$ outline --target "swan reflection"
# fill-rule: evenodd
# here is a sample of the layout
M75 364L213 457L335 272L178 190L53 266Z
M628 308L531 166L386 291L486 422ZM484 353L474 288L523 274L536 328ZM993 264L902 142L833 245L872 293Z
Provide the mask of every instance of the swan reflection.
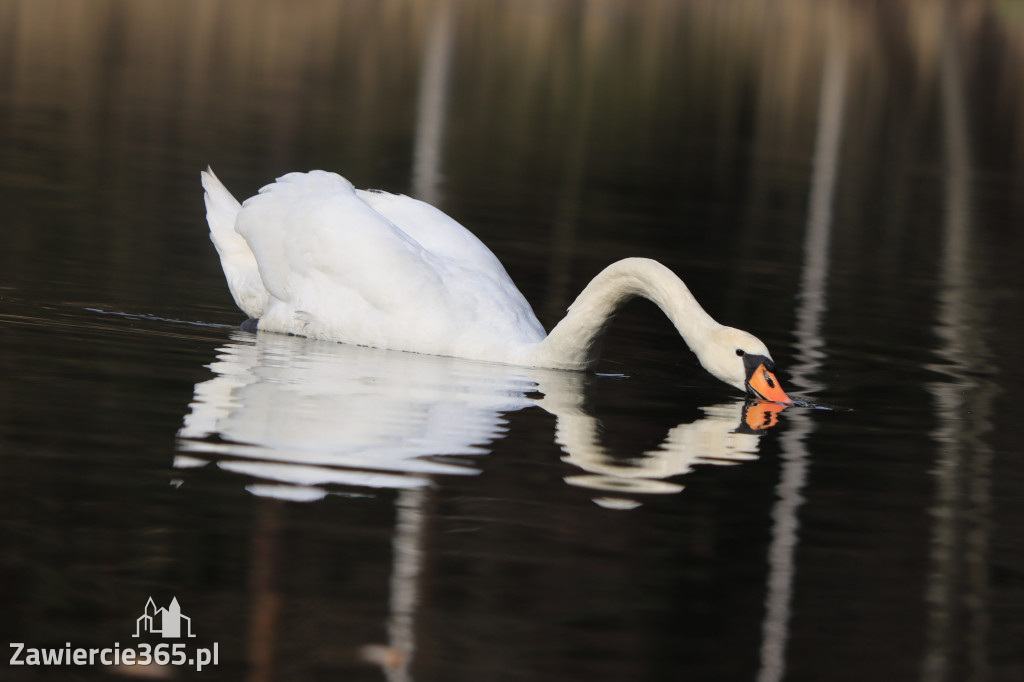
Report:
M675 493L684 487L669 479L690 473L697 464L730 465L757 458L759 432L774 425L782 405L735 400L702 409L702 418L672 428L660 446L634 459L615 458L601 443L599 422L585 407L587 389L594 379L584 373L535 369L365 348L276 334L251 335L237 332L209 367L216 376L198 384L179 436L175 467L185 469L215 462L218 467L262 481L246 488L257 495L295 500L316 500L338 489L367 488L409 489L427 485L439 475L475 475L481 471L472 458L490 452L490 444L506 433L505 413L536 405L556 416L555 440L566 455L562 459L585 472L565 477L565 483L601 492L595 501L608 507L631 508L636 502L609 495Z
M756 459L758 455L760 432L776 423L778 413L787 406L771 403L746 403L740 399L730 402L702 408L703 417L691 423L682 423L671 429L658 447L643 453L639 458L620 458L607 451L600 441L600 427L596 419L579 409L562 406L552 409L547 397L539 403L557 415L556 441L566 454L562 459L589 473L565 477L565 482L572 485L614 493L668 494L682 492L684 485L664 480L688 474L697 464L732 465ZM627 509L636 507L639 503L614 497L599 497L593 501L610 508Z
M524 395L536 386L519 369L365 348L275 334L240 335L218 351L217 360L209 366L216 376L197 385L191 410L178 434L182 453L219 455L219 467L289 486L255 486L251 491L270 496L314 498L328 494L324 486L339 485L379 488L405 488L426 485L432 475L474 475L480 470L464 457L488 453L487 445L505 431L502 414L532 404ZM181 467L205 464L207 460L179 454L174 465Z

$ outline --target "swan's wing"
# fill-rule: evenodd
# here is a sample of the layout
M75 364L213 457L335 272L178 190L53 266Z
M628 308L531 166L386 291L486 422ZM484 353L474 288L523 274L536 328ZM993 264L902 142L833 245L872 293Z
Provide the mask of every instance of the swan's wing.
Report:
M404 195L397 195L377 190L356 190L357 196L431 253L498 278L510 279L497 257L472 233L442 211L427 203Z
M305 287L321 283L311 281L319 278L339 289L353 289L383 308L393 307L388 300L399 296L394 280L398 272L407 287L413 283L430 288L437 280L421 247L357 197L351 184L339 175L322 171L292 173L261 189L259 194L245 201L237 221L236 229L253 251L265 286L280 301L291 301ZM324 291L325 299L333 292Z
M528 303L491 250L472 233L448 215L428 203L403 195L398 195L376 190L356 190L357 196L434 256L462 268L487 282L491 295L500 296L501 302L518 321L543 337L544 331Z
M217 249L231 294L239 308L254 319L261 316L270 295L264 286L259 273L256 258L247 243L235 230L236 219L241 207L239 203L214 174L211 168L207 168L201 175L211 239Z
M287 174L244 203L235 227L254 252L262 280L273 297L260 328L383 347L441 354L467 354L456 345L515 339L536 340L544 334L530 307L505 274L496 258L456 223L438 211L426 212L410 203L411 211L388 211L404 221L417 211L435 221L436 231L420 225L419 236L432 245L446 244L437 251L431 250L363 199L346 179L329 172Z

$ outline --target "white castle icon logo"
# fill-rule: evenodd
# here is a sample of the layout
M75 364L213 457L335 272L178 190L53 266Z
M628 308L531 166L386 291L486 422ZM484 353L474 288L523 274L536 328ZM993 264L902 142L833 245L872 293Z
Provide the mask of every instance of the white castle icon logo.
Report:
M145 606L143 615L138 618L136 632L132 637L139 637L141 632L160 633L164 638L195 637L191 630L191 619L181 613L180 605L175 597L167 608L157 608L150 596ZM182 635L182 622L184 622L186 634Z

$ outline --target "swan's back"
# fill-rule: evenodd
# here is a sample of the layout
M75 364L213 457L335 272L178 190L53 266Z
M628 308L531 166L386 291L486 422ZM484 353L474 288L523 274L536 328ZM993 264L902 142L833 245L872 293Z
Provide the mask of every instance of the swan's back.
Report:
M235 229L250 249L269 297L260 315L260 329L365 345L434 354L495 359L512 351L501 348L539 342L545 335L532 310L492 252L462 226L430 205L404 196L355 190L349 181L334 173L314 171L285 175L243 203L235 221Z

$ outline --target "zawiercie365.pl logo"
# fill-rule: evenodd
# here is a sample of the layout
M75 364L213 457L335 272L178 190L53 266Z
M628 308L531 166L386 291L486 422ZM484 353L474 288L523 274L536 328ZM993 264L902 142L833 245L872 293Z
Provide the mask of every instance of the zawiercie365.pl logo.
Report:
M211 648L194 647L184 642L164 642L154 645L142 642L134 646L122 647L117 641L112 648L78 648L68 643L62 648L27 648L25 643L11 643L10 647L14 649L9 665L70 666L132 666L136 665L181 666L194 666L198 672L206 666L219 664L219 644L214 642ZM133 638L138 638L146 634L159 635L165 639L182 639L195 638L191 618L183 614L176 598L166 607L157 608L152 598L149 598L140 617L136 621L136 629Z

